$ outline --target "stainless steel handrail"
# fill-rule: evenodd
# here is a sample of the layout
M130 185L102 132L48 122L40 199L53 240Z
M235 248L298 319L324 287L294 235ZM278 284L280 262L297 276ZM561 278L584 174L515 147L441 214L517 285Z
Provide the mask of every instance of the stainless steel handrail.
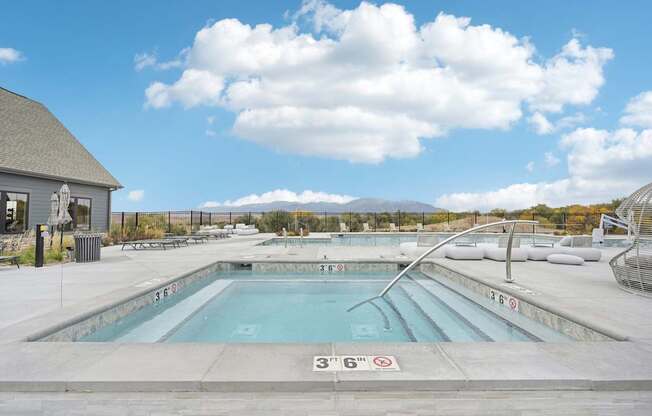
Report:
M502 221L476 226L449 237L427 250L404 269L376 296L368 299L355 305L347 310L350 311L365 303L375 299L384 297L391 288L409 271L415 267L425 258L439 248L460 237L476 231L495 226L506 225L511 224L512 226L509 235L506 254L506 276L505 281L510 283L514 282L511 272L511 260L513 236L516 224L538 224L538 221L526 220L504 220Z

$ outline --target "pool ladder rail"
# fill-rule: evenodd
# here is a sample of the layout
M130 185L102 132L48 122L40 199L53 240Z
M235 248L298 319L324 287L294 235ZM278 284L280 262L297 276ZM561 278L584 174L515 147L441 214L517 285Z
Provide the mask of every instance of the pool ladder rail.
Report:
M506 273L505 282L512 283L515 281L511 272L511 258L514 232L516 224L526 224L535 225L539 223L538 221L528 220L504 220L496 222L475 226L447 238L427 250L406 267L390 282L386 286L378 295L358 303L347 309L347 313L373 300L383 298L396 283L411 270L417 266L424 259L433 252L460 237L481 230L495 226L502 226L511 224L506 251Z

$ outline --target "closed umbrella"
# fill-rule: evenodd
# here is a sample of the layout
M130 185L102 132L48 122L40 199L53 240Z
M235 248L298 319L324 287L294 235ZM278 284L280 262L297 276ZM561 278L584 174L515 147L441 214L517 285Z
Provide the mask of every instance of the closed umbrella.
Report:
M59 198L56 192L53 192L51 199L51 203L49 216L47 222L50 227L52 232L52 227L58 225L58 216L59 202ZM50 247L52 247L52 236L50 236Z
M68 208L70 201L70 191L68 186L64 183L59 191L58 219L58 223L61 227L61 242L60 240L61 249L63 249L63 229L64 225L72 221L72 219L68 212Z

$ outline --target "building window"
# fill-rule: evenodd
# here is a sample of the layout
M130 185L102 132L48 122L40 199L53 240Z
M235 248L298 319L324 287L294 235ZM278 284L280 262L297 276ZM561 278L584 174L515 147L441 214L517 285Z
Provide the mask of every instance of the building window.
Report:
M66 228L69 230L91 230L91 198L71 197L68 209L69 214L72 219L72 223L68 224Z
M20 233L26 231L28 224L28 202L29 198L28 194L12 192L0 191L0 233Z

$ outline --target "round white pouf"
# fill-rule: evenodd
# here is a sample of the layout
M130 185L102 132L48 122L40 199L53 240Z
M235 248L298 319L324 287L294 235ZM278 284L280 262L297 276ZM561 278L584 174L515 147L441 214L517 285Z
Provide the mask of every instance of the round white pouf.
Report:
M580 257L572 255L566 254L552 254L547 257L547 261L554 264L575 265L583 265L584 259Z

